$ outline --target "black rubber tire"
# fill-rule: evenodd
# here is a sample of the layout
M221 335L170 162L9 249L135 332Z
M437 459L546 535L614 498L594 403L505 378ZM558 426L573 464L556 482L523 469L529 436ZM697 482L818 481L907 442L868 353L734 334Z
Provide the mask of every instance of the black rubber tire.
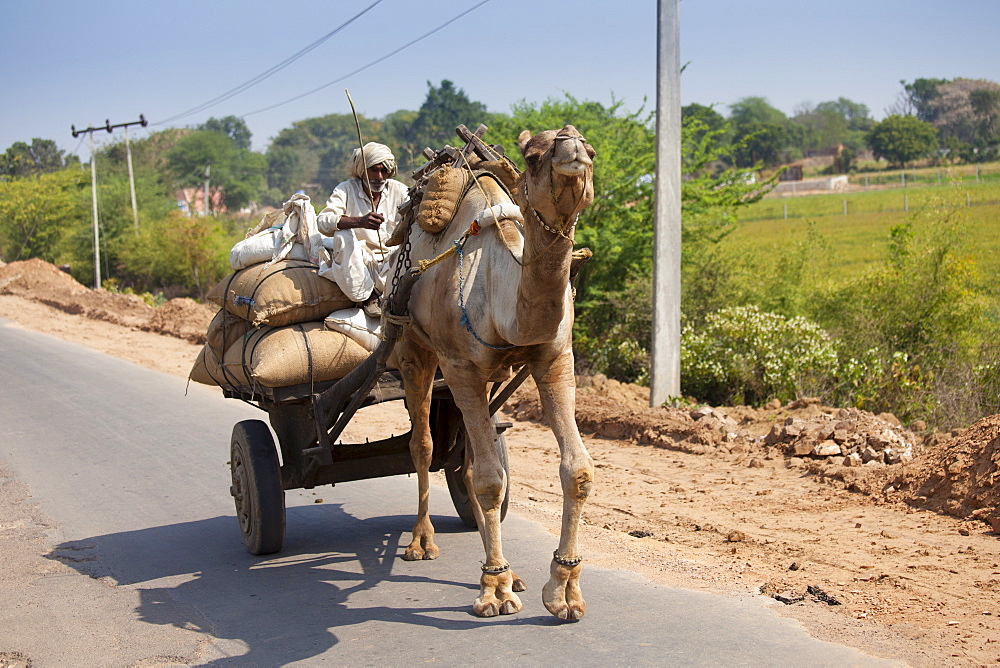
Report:
M232 435L230 467L232 475L231 493L234 498L237 516L244 544L251 554L262 555L278 552L282 548L285 532L285 501L281 481L279 462L273 437L267 424L259 420L246 420L235 424Z
M444 466L445 475L451 497L457 513L465 526L472 529L478 528L464 476L464 469L468 464L465 427L459 411L458 414L459 426L452 442L460 442L463 453L461 466ZM497 435L496 445L498 455L508 481L500 511L500 522L505 519L509 504L510 494L508 452L504 434ZM494 415L492 423L497 424L498 420Z

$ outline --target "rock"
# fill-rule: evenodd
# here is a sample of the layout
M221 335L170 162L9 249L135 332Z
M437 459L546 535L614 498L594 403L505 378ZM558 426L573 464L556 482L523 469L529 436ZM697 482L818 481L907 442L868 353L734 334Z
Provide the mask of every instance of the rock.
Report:
M927 428L927 423L923 420L918 419L912 423L911 428L914 432L926 432Z
M901 428L902 424L898 418L893 414L888 412L884 412L877 415L878 418L893 425Z
M836 428L833 433L832 438L835 442L842 443L847 442L850 438L851 434L847 429Z
M802 409L812 405L818 405L822 403L822 400L818 397L801 397L787 404L789 409Z
M782 405L780 399L773 399L763 407L770 410L776 410L780 409Z
M705 417L712 415L714 411L711 407L706 406L695 410L690 411L689 415L693 420L697 421Z
M802 429L799 425L795 424L791 424L784 427L784 434L785 438L789 439L796 438L801 435Z
M762 468L765 466L762 460L756 457L751 459L748 463L748 468Z
M846 456L844 465L850 467L860 467L863 463L861 455L855 452Z
M819 447L808 441L801 441L793 444L792 453L796 456L802 456L814 454L814 447ZM838 451L839 453L839 446Z
M841 455L841 446L837 443L833 441L823 441L815 446L812 450L812 454L815 456L820 456L825 457Z
M747 536L739 530L734 530L729 532L726 539L727 542L742 542L746 540Z
M861 456L863 463L867 464L872 461L877 459L881 460L882 457L880 453L870 446L868 446L861 451Z

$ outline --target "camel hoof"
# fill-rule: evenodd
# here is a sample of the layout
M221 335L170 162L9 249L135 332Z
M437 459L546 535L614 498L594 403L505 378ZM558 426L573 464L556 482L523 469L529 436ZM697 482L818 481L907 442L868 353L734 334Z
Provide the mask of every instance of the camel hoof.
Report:
M477 600L473 607L473 611L476 616L487 618L494 617L499 615L499 610L496 602L481 603Z
M586 605L579 587L579 579L582 568L580 564L568 567L553 561L550 568L550 579L544 586L542 592L543 603L548 611L559 619L567 621L578 621L586 614Z
M565 621L578 621L583 618L586 612L585 606L581 607L575 606L556 606L550 607L546 604L546 608L556 617Z
M502 600L492 596L484 596L477 599L473 606L473 611L476 616L488 618L500 615L507 615L514 614L520 611L522 607L520 599L512 595Z
M500 614L506 615L513 614L519 611L519 607L511 600L507 600L502 603L500 609Z
M438 558L440 554L440 550L433 542L427 541L415 541L408 546L401 558L408 561L431 560Z
M511 590L515 592L523 592L527 590L526 583L522 579L512 572L511 574L513 579L511 586Z

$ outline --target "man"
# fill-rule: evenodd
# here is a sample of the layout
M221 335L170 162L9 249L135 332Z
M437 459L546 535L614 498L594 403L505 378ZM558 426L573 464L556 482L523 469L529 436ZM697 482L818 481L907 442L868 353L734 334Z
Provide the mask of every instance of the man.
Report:
M391 178L396 174L396 162L389 148L382 144L370 142L352 153L350 165L351 178L337 185L328 200L325 207L317 216L318 231L330 238L324 240L324 246L330 250L330 263L322 262L318 273L329 279L335 281L349 299L363 306L369 315L378 315L378 297L384 293L389 267L389 250L386 243L399 222L399 206L407 199L408 189L404 184Z

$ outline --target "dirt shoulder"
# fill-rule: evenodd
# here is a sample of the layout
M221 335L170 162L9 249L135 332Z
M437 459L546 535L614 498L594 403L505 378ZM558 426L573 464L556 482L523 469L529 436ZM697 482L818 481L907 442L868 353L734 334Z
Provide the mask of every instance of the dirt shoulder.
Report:
M589 564L630 568L661 584L740 596L769 596L777 612L799 619L814 636L915 665L986 665L1000 662L1000 542L989 522L996 510L999 420L987 419L954 438L922 439L884 417L840 411L808 402L762 410L724 406L702 411L646 408L642 389L599 379L580 384L577 418L597 468L597 479L584 516L583 549ZM201 346L188 340L144 330L144 325L68 312L22 294L0 294L0 314L11 324L76 342L163 372L186 377ZM558 450L549 430L537 421L537 407L526 390L509 402L512 508L558 531L561 500L558 479ZM818 457L804 451L833 443L840 447L839 455ZM878 452L879 462L850 466L850 452L865 453L860 459Z

